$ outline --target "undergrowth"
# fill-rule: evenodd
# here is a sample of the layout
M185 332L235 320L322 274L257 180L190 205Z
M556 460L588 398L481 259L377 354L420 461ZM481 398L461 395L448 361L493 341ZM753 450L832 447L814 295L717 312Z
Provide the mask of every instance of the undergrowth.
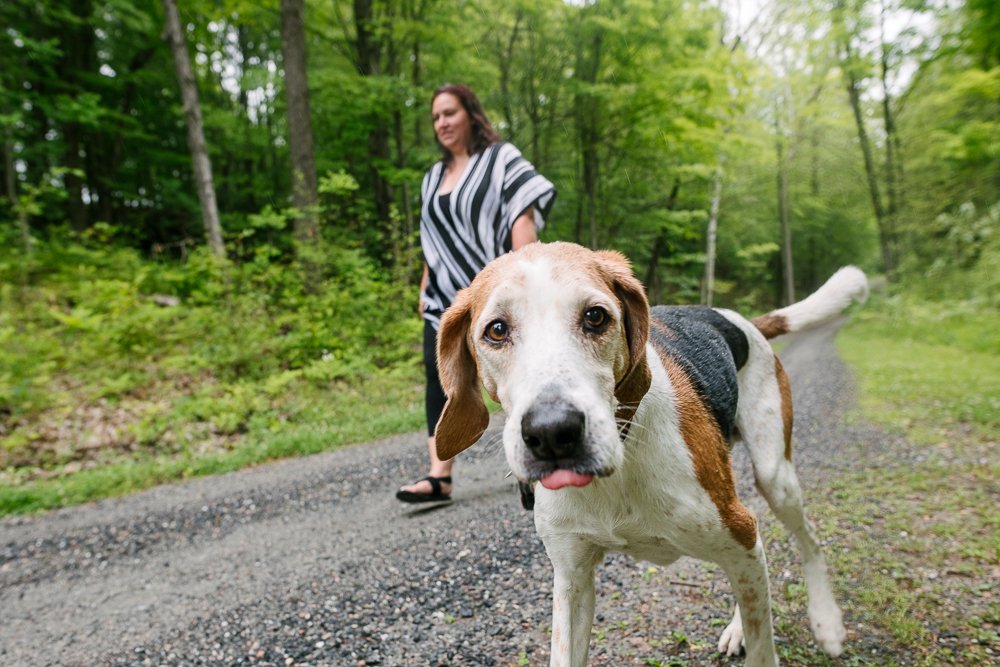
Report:
M10 251L0 254L0 513L34 511L121 493L183 476L222 472L274 457L308 453L421 426L420 323L415 314L416 292L392 280L360 252L328 246L314 252L315 266L309 271L265 245L241 263L224 263L198 251L183 261L150 261L132 250L110 247L88 239L61 240L39 245L30 259Z
M883 427L891 440L880 454L861 452L858 469L833 476L827 494L807 499L842 598L849 628L848 665L986 665L1000 656L1000 605L995 594L995 576L1000 564L999 463L995 455L1000 424L1000 314L968 303L939 304L914 299L880 298L857 312L837 339L841 354L856 372L862 417ZM776 592L780 633L790 638L786 652L811 644L808 629L795 617L804 615L805 590L799 585ZM809 648L799 648L800 656L785 655L789 664L840 664ZM784 542L791 539L775 521L766 538ZM790 553L792 549L771 549L772 554Z

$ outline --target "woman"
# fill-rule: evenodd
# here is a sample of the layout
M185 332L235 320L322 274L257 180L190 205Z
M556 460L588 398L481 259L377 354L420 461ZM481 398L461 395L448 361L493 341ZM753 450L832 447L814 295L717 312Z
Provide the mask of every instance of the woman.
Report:
M413 484L401 488L396 495L399 500L411 503L451 500L453 460L442 461L437 456L433 433L446 399L437 373L436 338L441 316L459 290L469 285L477 273L493 258L535 241L555 198L555 186L537 172L513 145L501 142L473 91L465 85L448 84L435 91L431 105L436 140L442 151L442 160L434 165L424 177L421 190L421 242L425 263L422 277L419 309L424 320L424 358L427 380L425 405L428 425L429 475Z

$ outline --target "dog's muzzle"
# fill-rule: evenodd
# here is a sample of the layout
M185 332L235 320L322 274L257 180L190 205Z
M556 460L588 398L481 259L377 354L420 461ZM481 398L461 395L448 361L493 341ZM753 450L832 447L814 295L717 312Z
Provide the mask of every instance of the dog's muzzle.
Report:
M548 385L542 388L520 414L508 423L511 440L507 446L512 468L524 482L538 481L546 488L553 490L567 486L586 487L594 478L610 475L615 467L602 458L600 448L595 440L594 412L564 387Z
M583 453L586 429L586 418L583 412L564 400L556 399L535 404L524 413L521 420L521 437L534 458L541 461L568 462L575 460Z

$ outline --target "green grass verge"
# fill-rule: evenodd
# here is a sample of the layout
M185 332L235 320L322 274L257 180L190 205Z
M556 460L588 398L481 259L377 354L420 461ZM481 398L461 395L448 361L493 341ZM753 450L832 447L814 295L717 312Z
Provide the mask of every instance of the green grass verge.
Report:
M808 498L808 507L827 552L851 633L845 656L833 662L816 649L804 622L806 599L804 587L797 582L775 592L777 633L789 641L780 645L786 665L989 665L1000 653L1000 610L995 591L995 576L1000 563L1000 464L995 454L1000 415L1000 315L954 306L886 300L868 304L838 336L841 354L855 371L859 387L861 416L906 439L893 440L893 449L881 456L862 456L862 470L834 478L823 494ZM796 566L786 560L792 549L771 549L773 570ZM770 522L764 537L779 542L791 540L777 522Z
M325 395L313 389L305 401L312 405L300 414L294 423L280 424L262 422L238 439L231 450L202 454L189 450L173 455L166 454L152 455L134 460L122 460L49 479L0 486L0 515L36 512L124 494L184 478L224 473L274 459L312 454L397 433L418 430L424 425L422 378L415 372L377 374L367 379L363 386L338 388Z
M323 261L301 263L296 253L268 246L249 249L239 261L221 262L198 250L180 262L146 259L134 250L72 235L41 242L30 257L0 246L0 514L32 512L118 495L179 478L225 472L273 458L306 454L422 427L422 370L419 347L422 323L414 311L416 289L355 249L323 244L312 249Z

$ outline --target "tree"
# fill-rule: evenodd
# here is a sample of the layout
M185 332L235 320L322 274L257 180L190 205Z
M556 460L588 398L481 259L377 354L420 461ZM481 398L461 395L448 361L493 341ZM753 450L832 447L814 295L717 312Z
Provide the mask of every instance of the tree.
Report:
M574 98L574 119L577 136L581 176L580 180L581 194L579 201L575 239L581 243L585 237L591 248L598 248L597 209L598 186L601 168L599 146L601 131L600 120L603 116L597 86L601 68L602 52L606 28L600 13L600 6L596 4L582 8L577 20L579 33L575 63L576 88Z
M385 32L379 30L379 18L376 14L373 0L353 0L354 12L356 60L358 71L363 77L374 79L382 74L382 62L383 44L378 37ZM380 169L390 163L389 129L385 120L378 114L373 114L371 120L372 124L368 139L368 159L370 175L374 186L374 200L376 216L387 230L393 196L391 186Z
M712 306L714 294L715 276L715 266L717 254L717 235L719 212L722 197L723 169L726 160L722 160L719 169L719 173L714 177L708 224L706 231L706 255L702 302L708 306Z
M304 10L304 0L281 0L281 38L285 77L285 88L288 111L289 143L291 153L293 202L297 212L295 223L295 234L298 241L304 243L314 242L318 237L318 222L315 209L318 203L317 180L308 87L306 41L303 16Z
M893 251L892 211L885 206L872 143L866 125L862 99L862 94L867 76L867 64L856 43L866 26L862 12L863 6L849 6L845 0L838 0L834 13L837 26L839 58L849 102L854 117L860 149L864 160L866 180L874 214L878 225L883 268L890 277L894 270L896 262ZM891 127L891 119L886 115L883 120ZM884 107L885 112L889 111L888 101Z
M215 256L224 258L226 253L218 211L210 161L204 137L203 123L196 82L191 66L175 0L162 0L165 13L165 37L173 54L178 81L180 86L187 129L188 146L190 151L197 192L202 212L203 221L210 249Z

